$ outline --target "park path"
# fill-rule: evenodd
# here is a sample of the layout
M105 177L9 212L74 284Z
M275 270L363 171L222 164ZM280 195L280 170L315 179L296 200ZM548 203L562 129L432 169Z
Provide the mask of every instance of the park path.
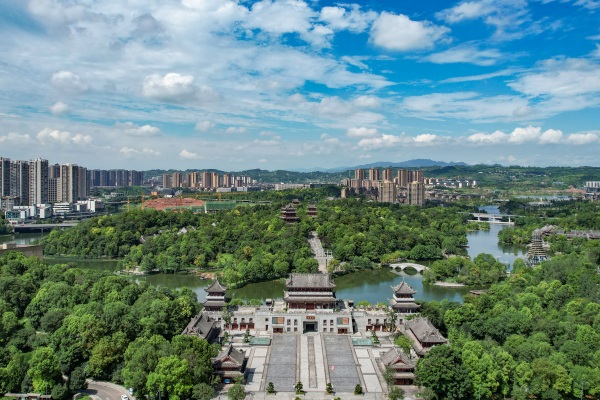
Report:
M308 241L315 258L319 264L319 272L323 273L327 273L327 263L332 259L333 259L332 255L324 250L322 244L318 235L316 231L312 231L309 236Z

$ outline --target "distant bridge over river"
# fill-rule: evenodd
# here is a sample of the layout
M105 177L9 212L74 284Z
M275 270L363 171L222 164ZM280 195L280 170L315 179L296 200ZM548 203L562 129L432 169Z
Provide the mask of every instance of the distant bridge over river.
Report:
M468 221L475 222L486 222L496 224L501 224L512 225L515 223L511 221L511 217L518 217L518 215L495 214L481 213L473 213L463 212L462 214L472 215L474 219ZM509 221L503 221L506 217Z
M47 232L51 230L56 228L61 229L72 227L77 225L81 221L66 221L62 223L44 224L23 224L13 225L14 232Z

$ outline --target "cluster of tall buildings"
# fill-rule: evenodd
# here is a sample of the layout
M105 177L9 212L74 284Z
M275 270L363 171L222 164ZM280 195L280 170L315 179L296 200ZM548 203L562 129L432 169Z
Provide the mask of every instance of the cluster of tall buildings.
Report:
M364 194L375 198L381 202L396 203L398 202L413 205L423 205L425 198L425 194L424 175L422 170L415 170L399 169L395 171L391 168L373 168L369 169L358 169L354 171L354 179L348 178L343 180L342 185L346 187L345 193Z
M257 182L248 176L237 176L227 173L220 175L215 172L203 171L205 172L193 172L185 174L180 172L175 172L172 174L163 174L162 181L162 185L164 189L174 188L207 189L238 187L244 187L255 183Z
M115 170L105 170L95 169L90 171L90 187L116 187L139 186L143 185L143 171L117 169Z
M141 185L143 178L142 172L122 170L89 170L85 167L74 164L49 164L48 160L40 158L28 161L18 160L12 160L8 158L0 157L0 210L9 210L16 206L27 206L40 204L73 203L89 197L91 187L99 186L116 187Z

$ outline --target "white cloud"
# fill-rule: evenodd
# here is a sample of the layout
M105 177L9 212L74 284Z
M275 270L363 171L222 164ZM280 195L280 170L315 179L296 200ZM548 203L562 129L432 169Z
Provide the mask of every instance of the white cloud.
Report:
M144 148L141 150L135 149L130 147L124 146L119 151L120 153L128 155L135 154L144 154L153 156L157 156L160 155L160 152L152 149L150 148Z
M225 133L230 134L242 134L246 132L248 130L244 127L230 127L225 130Z
M92 142L92 138L90 135L76 134L71 139L74 143L81 144L88 144Z
M569 135L566 139L567 143L575 145L583 145L597 142L599 140L599 136L594 133L575 133Z
M501 120L511 120L515 119L514 112L521 107L525 107L529 104L526 99L516 96L505 96L507 95L486 97L474 92L455 92L453 93L434 93L418 96L411 96L404 98L400 104L401 110L410 115L423 118L442 118L463 119L473 121L482 121L491 122Z
M52 114L57 115L61 115L69 112L70 109L68 105L60 101L58 101L49 108Z
M322 8L320 12L319 19L335 30L348 30L354 32L362 32L366 30L370 24L374 21L378 14L372 11L361 12L359 6L355 4L352 4L350 10L339 6L327 6Z
M367 138L361 139L357 144L359 148L370 150L374 149L387 148L395 146L399 144L407 142L406 138L398 136L386 134L377 137Z
M370 39L375 45L389 50L402 51L407 51L425 49L433 47L435 43L444 38L450 31L447 27L439 26L427 21L414 21L402 14L398 15L383 11L373 24L370 34Z
M213 128L216 125L211 121L206 120L204 121L198 122L195 126L195 130L202 132L205 132Z
M123 129L123 133L129 136L146 137L152 136L156 136L160 134L160 129L157 127L149 125L138 126L131 122L127 122L123 123L118 123L115 125L119 128Z
M316 16L316 12L311 9L304 1L294 0L264 0L253 4L249 15L246 21L246 26L253 28L257 28L263 31L278 35L291 32L304 33L308 32L311 28L311 24L310 19Z
M490 134L480 133L476 133L471 135L467 137L467 140L473 143L480 144L497 144L505 141L508 137L508 135L500 131L496 131Z
M496 49L486 49L482 50L472 45L461 45L438 53L430 54L422 59L437 64L462 63L468 63L481 66L490 66L495 64L501 59L505 57L505 55Z
M71 143L80 144L88 144L92 142L92 137L89 135L78 134L74 135L67 131L62 131L54 129L49 128L45 128L39 132L36 137L42 143L57 142L65 144Z
M30 141L30 137L29 134L21 134L13 132L9 132L7 135L1 136L0 137L0 143L9 142L26 142Z
M528 96L546 96L567 97L591 94L600 94L600 64L591 61L586 59L576 59L570 58L562 59L559 58L542 61L537 68L529 72L525 73L515 81L509 84L510 87Z
M414 142L418 144L424 144L422 145L432 144L438 140L440 139L438 135L432 134L419 134L413 138Z
M196 153L183 149L179 154L180 157L188 159L198 159L202 158L202 156Z
M488 15L496 10L488 1L465 1L449 9L444 10L436 14L436 17L448 23L455 23Z
M373 96L368 96L364 95L358 97L354 100L354 104L359 107L366 108L379 108L380 106L380 102L378 98Z
M562 131L559 130L549 129L542 133L539 139L539 142L543 144L555 144L561 142L563 135Z
M359 127L352 127L354 128L349 128L347 131L347 136L350 137L369 137L376 136L378 133L377 129L373 128Z
M519 127L514 129L509 136L508 141L512 143L521 144L525 142L537 140L541 134L541 128L539 127L528 126L523 128Z
M51 82L54 87L58 90L64 93L69 94L79 94L88 91L89 87L80 77L72 72L63 70L54 73L51 78Z
M194 77L190 75L183 75L176 73L169 73L163 76L156 74L146 76L143 82L143 88L142 92L145 97L157 100L179 103L196 99L200 88L194 84Z
M484 145L488 144L491 145L506 143L510 143L518 145L528 142L536 142L542 144L555 144L563 142L563 132L559 130L551 129L544 131L539 127L528 126L526 127L517 127L512 132L507 134L500 131L496 131L490 134L482 133L476 133L471 135L466 138L468 142L475 144Z

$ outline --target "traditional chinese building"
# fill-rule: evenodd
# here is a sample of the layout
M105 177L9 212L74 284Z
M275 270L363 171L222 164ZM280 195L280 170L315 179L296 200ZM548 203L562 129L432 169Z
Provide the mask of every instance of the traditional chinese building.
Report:
M385 368L393 370L394 382L395 385L412 385L415 377L414 372L416 364L415 360L411 360L404 352L396 347L394 347L381 355L381 360Z
M215 370L214 374L220 376L224 383L229 383L239 377L243 377L245 375L245 371L247 360L245 356L245 352L242 350L234 348L230 343L228 346L224 347L217 357L211 359L213 367Z
M307 215L313 218L316 218L317 216L317 210L316 205L312 204L310 204L307 209Z
M220 331L218 324L218 322L206 315L201 312L193 318L183 331L181 335L188 335L200 337L210 342L217 337Z
M226 297L226 293L227 287L220 284L217 278L212 284L204 289L207 293L206 301L203 304L205 311L221 311L223 307L226 307L228 303Z
M430 348L436 345L445 344L449 341L441 335L441 334L426 317L417 317L404 322L409 338L412 336L416 339L417 343L413 342L413 346L418 354L422 355Z
M392 288L394 292L393 298L388 300L394 311L398 313L409 314L417 312L421 306L415 303L414 295L416 292L403 279L400 284Z
M296 213L296 209L291 205L288 205L282 209L281 212L281 219L288 223L294 223L299 221L299 218Z
M284 300L288 310L296 310L294 309L307 310L334 309L337 301L334 294L333 289L335 287L328 274L308 274L292 273L286 281L286 290L284 293Z

